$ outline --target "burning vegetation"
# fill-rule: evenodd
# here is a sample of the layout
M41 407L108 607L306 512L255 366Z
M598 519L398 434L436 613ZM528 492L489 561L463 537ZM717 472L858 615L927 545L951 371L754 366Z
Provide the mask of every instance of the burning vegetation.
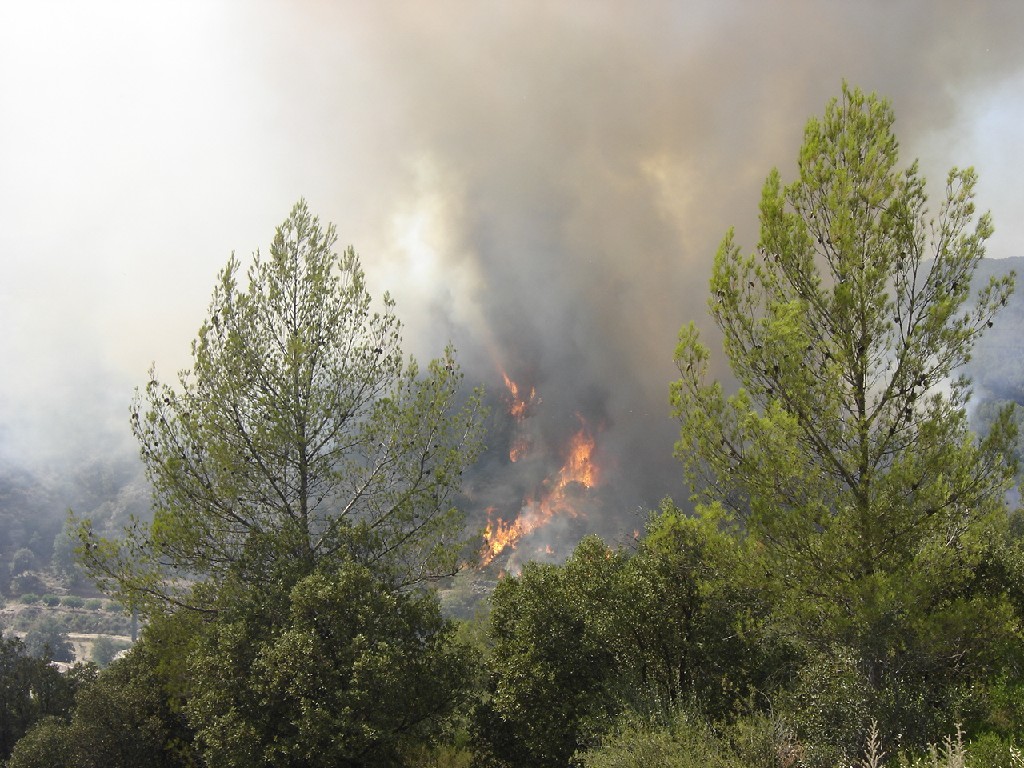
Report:
M541 480L518 501L519 506L514 515L506 518L498 506L487 507L487 522L483 534L484 543L480 553L480 566L487 566L504 552L512 561L512 553L530 536L555 522L585 517L585 508L590 498L590 491L600 484L601 474L595 458L596 440L594 430L582 415L577 413L577 428L561 446L553 451L546 447L538 447L529 428L529 420L542 402L534 387L529 387L529 393L502 371L507 392L506 411L511 427L508 452L509 461L514 464L530 458L539 461L541 466L546 468ZM537 544L537 554L553 556L557 553L548 540Z

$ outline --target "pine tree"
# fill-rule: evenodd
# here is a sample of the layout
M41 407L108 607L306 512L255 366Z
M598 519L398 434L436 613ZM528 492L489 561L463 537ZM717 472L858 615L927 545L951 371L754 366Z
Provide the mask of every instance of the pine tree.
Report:
M706 382L710 356L693 323L682 330L675 359L682 377L671 388L673 411L682 423L677 450L700 505L732 514L739 535L751 537L762 555L759 579L776 602L773 630L786 636L813 662L795 689L807 711L825 712L824 700L842 700L834 719L861 720L869 712L898 729L928 720L926 701L950 701L951 691L989 670L992 643L1009 632L1008 607L985 582L983 566L1006 527L1005 493L1014 471L1006 458L1016 437L1010 411L1003 412L980 441L969 432L965 413L971 385L958 371L1013 289L1013 276L992 280L970 300L972 278L993 228L988 214L974 216L975 171L952 169L937 216L928 218L924 181L915 163L900 171L890 104L844 85L841 98L830 102L823 120L809 120L799 158L799 179L784 187L777 169L766 180L760 206L761 237L756 253L743 256L730 231L716 255L711 283L710 314L723 335L725 354L739 386L731 395L720 382ZM850 684L842 694L825 690L848 674Z
M131 421L154 492L154 520L149 526L134 520L121 541L98 540L85 520L80 534L91 575L129 604L157 606L171 603L211 610L218 587L231 578L241 583L297 582L319 567L357 561L397 585L410 585L456 569L464 521L453 503L464 470L481 449L482 424L478 395L464 397L452 348L424 370L401 352L400 324L387 294L376 312L357 257L351 248L337 255L334 227L324 228L300 201L276 233L267 259L256 253L244 288L240 284L241 262L232 256L215 286L208 316L193 344L193 367L181 374L176 388L160 382L155 373L132 407Z

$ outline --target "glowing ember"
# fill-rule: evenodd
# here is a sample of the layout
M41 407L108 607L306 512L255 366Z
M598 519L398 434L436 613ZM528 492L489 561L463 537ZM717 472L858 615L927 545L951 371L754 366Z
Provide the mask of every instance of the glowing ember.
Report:
M519 435L513 440L509 450L509 458L512 463L517 461L528 453L530 446L530 441L528 437L523 435Z

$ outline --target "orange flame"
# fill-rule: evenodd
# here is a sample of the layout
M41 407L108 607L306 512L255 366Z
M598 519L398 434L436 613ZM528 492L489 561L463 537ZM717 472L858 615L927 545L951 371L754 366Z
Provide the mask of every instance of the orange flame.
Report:
M528 410L539 402L536 396L536 390L532 386L528 397L520 396L519 386L502 370L502 376L510 395L509 414L518 421L522 421L528 414Z
M593 453L595 446L595 442L584 426L573 436L570 446L568 459L560 472L558 490L564 489L570 482L577 482L591 489L598 481L598 470L593 461Z
M519 425L528 416L531 409L540 402L535 390L532 386L528 397L521 396L519 385L510 378L503 370L502 375L509 394L508 412ZM520 431L513 440L509 448L509 459L513 463L524 457L530 451L531 445L529 437Z
M513 546L524 534L530 532L523 529L522 518L517 518L512 524L506 523L501 517L491 518L495 509L491 508L488 511L488 522L483 534L485 544L481 554L482 564L486 565L496 556L508 546Z
M526 455L530 447L530 441L526 436L520 435L513 440L509 450L509 460L514 463Z
M547 479L538 498L527 498L514 522L506 522L500 517L494 517L494 508L488 509L488 523L483 533L484 545L480 553L482 565L486 565L507 548L514 548L520 539L548 523L558 514L574 518L580 516L572 493L577 488L592 489L599 481L599 471L593 459L595 441L585 424L574 435L569 445L566 458L556 477Z

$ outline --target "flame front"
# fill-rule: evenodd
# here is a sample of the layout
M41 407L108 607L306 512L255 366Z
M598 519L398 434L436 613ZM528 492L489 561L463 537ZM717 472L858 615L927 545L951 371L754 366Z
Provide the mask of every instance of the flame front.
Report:
M488 510L487 525L483 530L483 550L479 555L484 565L493 560L507 547L514 547L516 542L520 540L529 531L523 529L522 518L518 517L511 523L507 523L500 517L496 519L489 517L495 510Z
M481 551L481 564L486 565L507 548L515 548L519 540L547 524L557 515L575 518L580 514L574 497L576 489L592 489L599 481L599 472L593 457L596 442L584 422L570 441L563 464L558 473L545 481L536 497L527 497L515 521L507 522L497 515L493 508L488 509L488 523L483 533L484 545Z
M568 459L560 472L560 481L559 489L562 489L571 482L578 482L588 488L594 487L598 481L598 470L593 461L593 453L596 443L584 425L573 437L570 446Z

